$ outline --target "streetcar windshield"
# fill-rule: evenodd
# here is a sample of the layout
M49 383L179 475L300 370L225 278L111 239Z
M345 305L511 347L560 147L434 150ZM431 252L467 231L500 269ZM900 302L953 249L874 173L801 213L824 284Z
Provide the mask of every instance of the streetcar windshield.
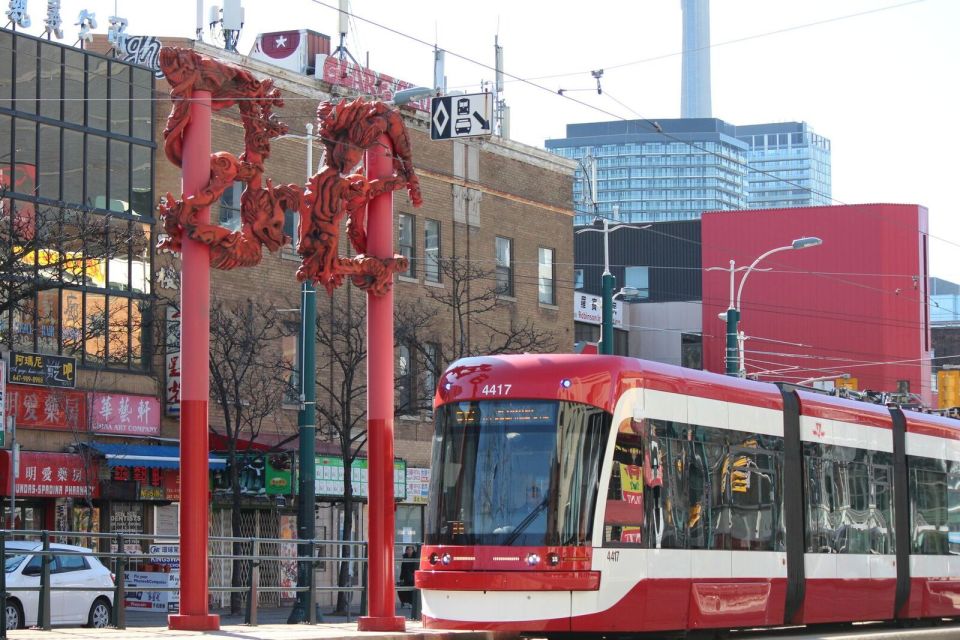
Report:
M590 542L601 460L611 417L598 408L570 402L523 400L492 400L454 403L437 408L433 451L431 496L426 535L427 544L498 545L507 546L582 545Z

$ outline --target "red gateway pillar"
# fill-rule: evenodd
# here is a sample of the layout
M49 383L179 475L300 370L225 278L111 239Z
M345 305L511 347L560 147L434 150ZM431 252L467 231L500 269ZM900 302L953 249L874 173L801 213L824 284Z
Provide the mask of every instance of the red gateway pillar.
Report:
M367 292L367 421L369 480L369 519L368 566L369 586L368 605L369 615L358 620L358 631L405 631L405 618L395 615L394 556L394 531L395 515L393 475L394 459L394 353L393 286L382 297ZM367 223L368 253L372 256L386 259L393 257L393 191L388 191L369 202ZM366 151L367 178L371 181L393 175L392 145L388 137L382 135L377 143Z
M219 629L219 615L209 614L208 589L208 513L209 453L208 434L210 249L208 245L190 239L185 235L182 241L181 296L180 480L181 484L180 518L181 588L180 613L168 616L169 629L204 631ZM210 179L211 131L211 93L207 91L194 91L191 96L190 119L183 138L182 185L185 198L198 192ZM204 222L209 221L209 208L200 209L199 218Z

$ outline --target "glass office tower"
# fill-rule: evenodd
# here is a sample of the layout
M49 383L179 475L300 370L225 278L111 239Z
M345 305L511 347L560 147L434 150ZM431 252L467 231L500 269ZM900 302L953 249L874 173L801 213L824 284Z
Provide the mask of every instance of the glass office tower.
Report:
M698 219L703 211L746 208L747 145L736 137L734 126L715 118L648 121L634 120L567 125L567 138L546 141L546 149L579 162L574 187L575 225L589 224L596 213L614 220L629 222L669 221ZM593 165L596 165L596 208L591 194Z
M736 126L715 118L684 119L616 121L567 125L567 138L546 140L545 147L556 154L579 161L574 183L575 225L589 224L597 213L612 220L637 223L699 219L704 211L831 204L830 141L812 132L806 123L782 123ZM594 173L597 192L593 195Z
M807 124L802 122L787 122L736 126L736 136L748 145L747 158L748 167L747 186L748 208L778 208L823 205L832 205L831 166L831 145L829 140L813 132Z
M16 304L0 304L0 347L19 351L76 356L79 366L121 370L148 370L151 356L147 334L151 306L154 206L153 184L154 130L154 75L150 69L9 30L0 30L0 243L7 270L18 278L33 278L37 284ZM4 297L9 302L14 282L7 282Z

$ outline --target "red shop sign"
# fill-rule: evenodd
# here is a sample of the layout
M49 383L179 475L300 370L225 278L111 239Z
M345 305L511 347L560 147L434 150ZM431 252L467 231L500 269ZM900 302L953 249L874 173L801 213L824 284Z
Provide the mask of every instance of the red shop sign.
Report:
M18 428L27 428L81 431L86 431L86 406L83 392L63 389L54 389L10 384L7 390L7 415L14 415Z
M163 469L163 487L165 491L166 499L172 501L180 501L180 484L179 469Z
M91 411L91 430L100 433L131 435L156 435L160 433L161 414L159 401L156 397L113 393L95 393L88 394Z
M20 455L19 471L16 480L16 495L21 496L46 497L96 497L98 492L97 471L95 463L91 462L88 469L82 456L77 454L22 451ZM9 495L9 471L11 459L9 450L0 451L0 487L5 495Z

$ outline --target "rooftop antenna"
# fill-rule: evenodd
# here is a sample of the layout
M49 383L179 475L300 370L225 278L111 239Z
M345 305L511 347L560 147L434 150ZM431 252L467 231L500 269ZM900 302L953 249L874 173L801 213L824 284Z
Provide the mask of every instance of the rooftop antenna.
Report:
M438 48L435 44L435 50L434 54L435 58L434 71L434 89L439 94L446 94L445 60L445 51Z
M222 9L215 4L210 7L208 21L211 34L216 36L218 25L224 42L224 50L236 52L240 33L244 24L245 12L241 5L239 0L224 0L224 4Z
M350 14L349 5L349 0L339 0L339 27L340 39L339 44L332 54L338 56L341 62L348 58L358 67L363 67L353 56L346 47L345 42L348 31L348 26Z
M495 35L495 72L494 95L494 109L497 135L504 137L504 115L506 108L506 103L503 97L504 74L503 69L503 49L499 44L498 39L498 35Z

